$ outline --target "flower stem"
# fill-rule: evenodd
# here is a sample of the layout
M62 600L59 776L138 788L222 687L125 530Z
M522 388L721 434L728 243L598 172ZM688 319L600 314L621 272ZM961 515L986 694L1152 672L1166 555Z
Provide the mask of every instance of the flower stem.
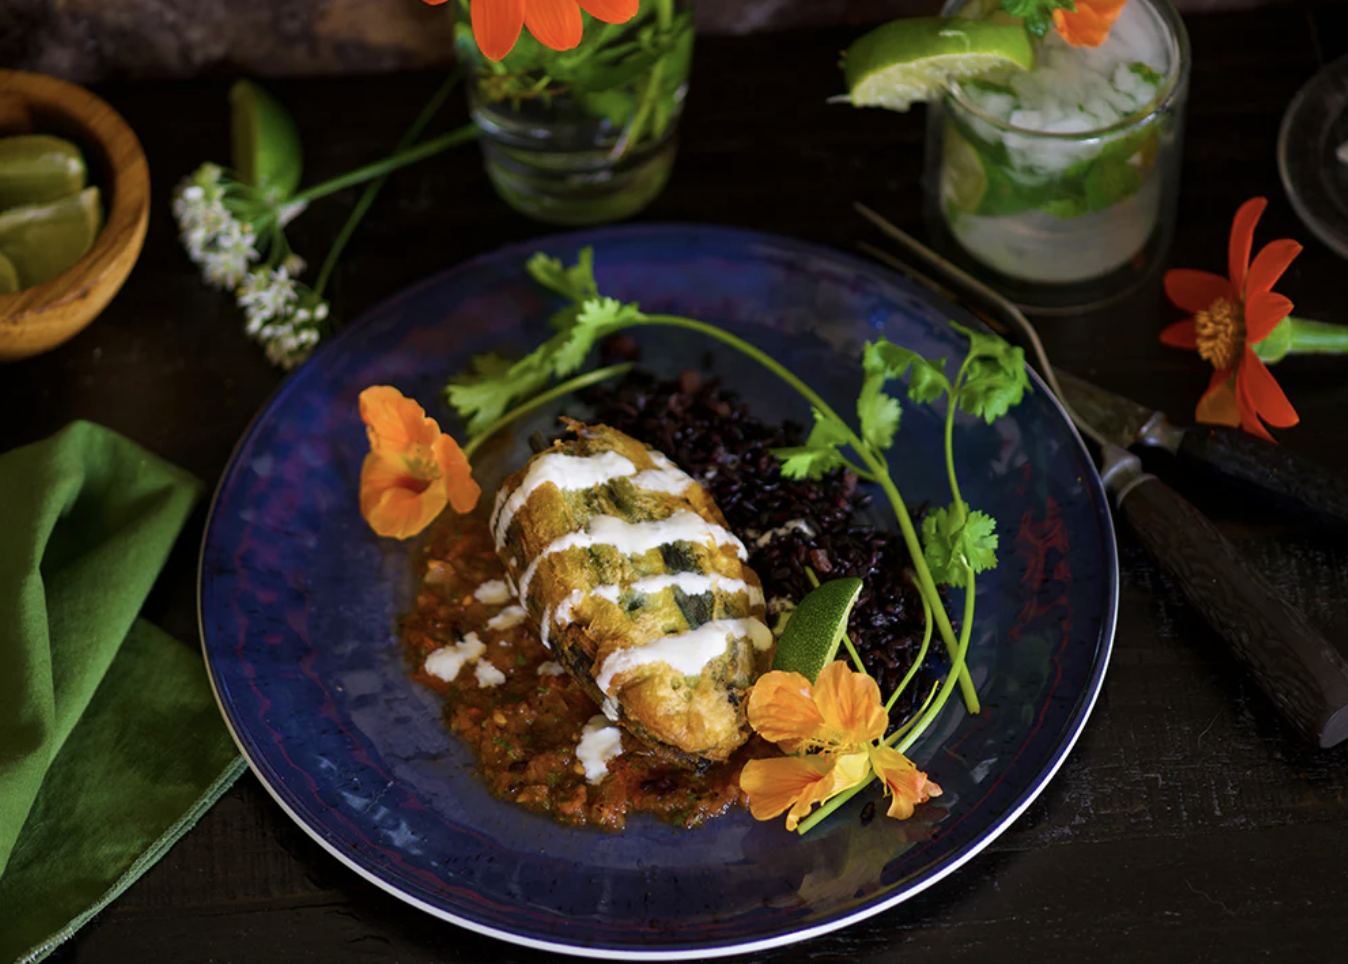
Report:
M342 253L360 222L373 204L389 175L387 173L379 176L369 183L357 201L324 260L313 288L316 296L321 297ZM415 144L460 80L460 72L455 70L436 91L395 147L395 156Z
M634 367L633 363L624 363L591 371L560 383L513 408L468 441L463 448L464 456L470 460L484 441L504 427L524 415L562 396L627 372Z
M894 704L910 683L925 660L929 645L931 640L933 623L930 604L925 596L920 596L924 611L924 634L919 650L917 654L902 680L891 695L885 706L886 715L890 712Z
M825 417L837 423L847 435L847 444L857 452L886 495L894 512L917 573L920 591L929 601L953 664L957 667L962 693L969 714L978 714L981 708L972 680L962 661L955 662L958 642L930 571L926 564L919 538L901 495L889 474L887 465L819 395L793 373L759 348L711 324L675 315L649 315L634 324L671 326L701 332L732 347L763 365L792 387Z
M1266 363L1275 363L1290 354L1337 354L1348 353L1348 326L1323 322L1291 316L1286 316L1268 336L1252 347L1257 356Z
M453 131L422 143L416 146L309 188L294 195L288 203L308 203L347 188L361 184L436 155L478 137L481 131L475 123L470 123Z

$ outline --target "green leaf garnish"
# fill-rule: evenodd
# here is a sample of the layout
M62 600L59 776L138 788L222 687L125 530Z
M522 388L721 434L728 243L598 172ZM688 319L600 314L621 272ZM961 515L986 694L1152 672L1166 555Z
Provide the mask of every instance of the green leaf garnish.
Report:
M960 410L983 419L990 424L1020 402L1028 385L1023 349L1011 345L995 335L984 334L951 322L952 327L970 339L970 352L964 364L960 383L956 391L956 398Z
M1026 29L1035 36L1044 37L1053 26L1052 12L1058 9L1075 12L1076 6L1073 0L1002 0L1002 9L1009 15L1022 18Z
M781 472L784 476L791 479L811 478L818 479L832 471L845 467L846 461L839 449L848 442L847 434L834 419L827 418L817 408L814 412L815 424L804 446L773 449L773 454L782 460Z
M995 519L980 511L967 512L959 505L933 510L923 519L922 534L924 546L924 557L935 579L957 587L968 586L970 574L985 571L997 565L996 551L998 544Z

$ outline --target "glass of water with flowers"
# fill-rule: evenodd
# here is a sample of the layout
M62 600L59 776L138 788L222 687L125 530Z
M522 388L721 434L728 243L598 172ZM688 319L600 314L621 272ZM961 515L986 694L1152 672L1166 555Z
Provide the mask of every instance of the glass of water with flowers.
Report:
M935 242L1022 305L1039 310L1076 309L1110 300L1132 290L1159 261L1170 239L1177 195L1183 110L1188 87L1189 49L1183 22L1167 0L947 0L942 17L897 21L857 41L845 59L853 102L864 105L884 99L896 76L919 74L924 79L912 100L930 100L924 184L926 218Z
M694 34L692 0L452 0L456 19L456 56L467 73L470 111L479 128L486 170L499 196L522 213L553 224L584 225L621 219L641 210L660 193L670 175L676 151L676 132L687 89Z

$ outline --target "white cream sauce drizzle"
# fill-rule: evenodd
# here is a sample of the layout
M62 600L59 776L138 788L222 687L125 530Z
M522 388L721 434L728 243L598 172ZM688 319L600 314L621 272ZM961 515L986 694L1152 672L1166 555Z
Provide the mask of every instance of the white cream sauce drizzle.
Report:
M584 530L570 533L553 540L528 566L518 584L518 598L527 600L528 589L539 564L549 556L575 548L588 548L598 545L612 546L624 555L637 555L674 542L690 542L715 546L732 545L741 560L747 560L747 550L739 539L727 530L688 510L682 510L662 520L632 523L613 516L601 515L592 517Z
M761 588L739 580L712 573L680 572L644 577L626 586L609 584L596 587L592 590L574 590L543 619L541 635L544 645L550 647L548 636L553 621L563 627L572 623L572 610L591 594L617 604L621 596L630 592L645 595L652 595L671 587L677 588L687 595L699 595L720 590L731 594L743 592L748 595L750 606L764 605L764 596Z
M636 466L627 458L613 451L608 451L590 456L573 456L560 453L543 454L534 459L520 484L508 497L503 499L504 490L498 493L497 503L490 523L495 543L500 547L515 515L526 503L531 493L544 484L551 483L563 491L574 491L592 488L623 477L631 476L637 473Z
M614 676L654 662L664 663L685 676L697 676L709 662L726 652L731 639L749 638L756 650L763 651L772 645L774 638L766 625L756 618L711 621L686 632L658 638L645 645L618 650L605 659L595 680L601 692L608 695Z

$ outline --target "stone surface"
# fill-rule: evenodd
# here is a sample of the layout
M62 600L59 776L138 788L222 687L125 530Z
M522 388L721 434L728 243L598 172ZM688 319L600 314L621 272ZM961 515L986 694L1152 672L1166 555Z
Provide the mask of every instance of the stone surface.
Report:
M0 65L49 73L86 83L112 78L187 77L220 72L270 76L370 73L430 67L448 63L452 56L450 13L446 7L431 7L415 0L125 0L0 0ZM698 10L699 28L707 33L732 34L830 24L869 25L897 16L936 13L940 0L702 0ZM1275 0L1177 0L1181 11L1192 12L1258 6Z

